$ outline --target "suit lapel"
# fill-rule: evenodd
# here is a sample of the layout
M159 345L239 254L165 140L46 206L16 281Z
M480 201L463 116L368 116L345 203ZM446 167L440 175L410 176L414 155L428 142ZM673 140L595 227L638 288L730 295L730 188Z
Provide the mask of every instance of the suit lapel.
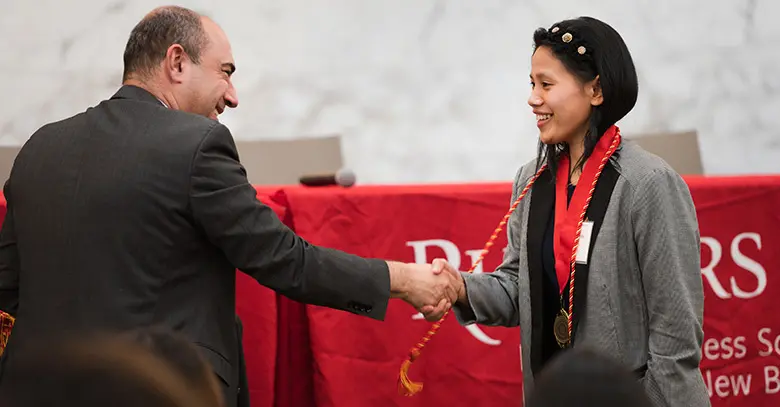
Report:
M542 260L542 251L544 236L555 202L555 185L552 181L551 173L549 169L542 173L535 183L532 190L528 219L527 234L527 246L532 328L531 333L531 372L540 372L542 367L543 317L543 286L544 272Z
M585 318L587 294L588 287L589 267L592 258L593 250L609 204L611 196L617 181L619 175L611 160L605 166L599 178L587 212L587 219L593 222L593 227L589 247L587 264L581 264L577 263L575 267L574 296L572 328L572 345L576 338L576 334L579 321Z

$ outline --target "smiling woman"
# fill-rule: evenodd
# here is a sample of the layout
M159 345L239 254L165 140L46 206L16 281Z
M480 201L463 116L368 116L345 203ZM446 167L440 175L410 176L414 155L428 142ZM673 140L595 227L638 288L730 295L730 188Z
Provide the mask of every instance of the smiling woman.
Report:
M703 335L703 290L700 272L699 233L695 209L686 183L663 160L622 139L616 123L632 110L638 97L637 74L628 48L614 28L594 18L582 17L535 30L529 102L539 127L539 151L537 159L522 166L515 177L512 200L514 209L507 224L508 244L502 265L492 273L474 274L459 273L445 262L443 269L462 277L458 301L452 306L460 322L521 327L524 391L530 390L549 361L564 349L586 347L614 357L634 371L655 406L709 406L709 399L699 367Z
M541 132L540 137L542 142L546 145L567 143L584 135L588 130L582 127L587 122L593 108L598 106L604 101L599 84L596 78L583 82L569 71L555 55L549 46L542 46L536 50L533 56L533 69L531 75L532 92L528 102L532 107L537 117L537 124Z
M535 50L532 57L531 83L532 89L528 102L537 116L537 125L540 130L540 140L539 165L544 160L554 172L557 164L557 153L566 152L571 156L572 170L575 178L601 137L608 129L632 110L636 103L638 94L638 82L636 72L630 52L620 36L610 26L597 24L596 20L584 18L560 24L550 29L538 29L534 34ZM567 30L562 31L561 26L567 26Z

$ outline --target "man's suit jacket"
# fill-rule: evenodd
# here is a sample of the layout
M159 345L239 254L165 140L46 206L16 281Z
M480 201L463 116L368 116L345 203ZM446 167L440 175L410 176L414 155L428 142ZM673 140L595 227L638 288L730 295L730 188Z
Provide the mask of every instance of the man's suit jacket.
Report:
M31 137L19 153L4 189L8 207L0 238L0 308L16 316L16 324L0 367L0 375L12 371L14 348L29 340L97 330L119 331L149 325L163 325L185 334L199 346L225 385L236 389L239 363L235 319L235 268L242 270L262 284L294 300L339 309L380 320L384 318L390 293L389 273L385 261L362 258L307 243L282 224L273 211L256 199L256 191L248 182L229 129L214 120L166 108L156 97L139 87L123 86L112 98L73 117L44 126Z

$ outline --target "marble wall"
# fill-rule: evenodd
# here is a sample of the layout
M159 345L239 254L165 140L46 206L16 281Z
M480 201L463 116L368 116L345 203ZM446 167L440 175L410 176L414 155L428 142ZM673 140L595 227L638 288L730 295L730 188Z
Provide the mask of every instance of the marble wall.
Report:
M711 174L780 173L780 47L780 3L772 0L457 0L266 0L248 1L182 0L180 4L204 12L221 24L231 38L238 67L235 83L239 90L240 108L223 115L237 139L279 139L342 133L346 164L357 171L361 183L455 182L511 179L518 166L535 156L537 131L527 101L532 30L568 17L590 15L607 21L623 34L639 68L641 88L638 106L620 125L625 134L696 129L700 135L701 151L706 171ZM29 0L4 3L0 22L0 145L20 145L41 125L76 113L110 96L120 84L122 51L130 29L148 10L168 2L148 0Z

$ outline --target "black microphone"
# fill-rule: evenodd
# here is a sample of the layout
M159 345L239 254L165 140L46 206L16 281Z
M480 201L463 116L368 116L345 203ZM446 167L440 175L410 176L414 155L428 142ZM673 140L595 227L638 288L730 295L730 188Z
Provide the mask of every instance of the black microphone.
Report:
M328 186L335 186L350 187L354 185L356 178L354 172L348 169L340 169L334 174L306 175L301 176L299 179L300 184L311 187Z

